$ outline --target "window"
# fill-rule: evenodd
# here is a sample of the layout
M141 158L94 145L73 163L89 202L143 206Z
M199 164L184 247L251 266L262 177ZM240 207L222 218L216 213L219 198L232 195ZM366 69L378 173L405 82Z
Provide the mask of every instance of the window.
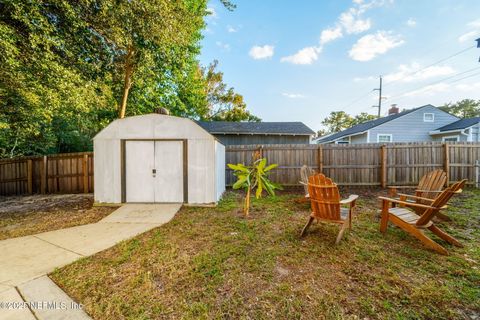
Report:
M459 137L458 135L456 136L448 136L442 137L442 142L457 142L459 141Z
M423 121L426 122L434 122L434 113L424 113L424 117Z
M377 137L377 142L380 143L388 143L392 142L392 134L378 134Z
M336 141L336 144L349 144L349 141Z

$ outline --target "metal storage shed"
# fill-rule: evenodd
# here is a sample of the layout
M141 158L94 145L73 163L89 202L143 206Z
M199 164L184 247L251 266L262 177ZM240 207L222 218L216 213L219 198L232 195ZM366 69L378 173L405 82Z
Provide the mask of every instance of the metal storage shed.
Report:
M149 202L172 203L205 204L217 203L225 189L225 147L210 134L191 120L162 114L150 114L119 119L113 122L94 137L94 180L95 201L101 203Z

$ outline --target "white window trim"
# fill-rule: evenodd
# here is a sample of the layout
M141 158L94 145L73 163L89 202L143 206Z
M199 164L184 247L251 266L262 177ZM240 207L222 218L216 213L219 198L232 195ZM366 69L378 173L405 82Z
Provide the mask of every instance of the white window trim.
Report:
M451 136L446 136L442 137L442 142L445 142L445 139L454 138L458 139L457 140L458 143L460 140L460 135L449 135Z
M377 143L392 143L393 141L393 135L391 134L377 134ZM388 142L380 142L380 136L388 136L390 137L390 141Z
M435 120L435 114L433 113L424 113L423 116L423 121L426 122L434 122ZM426 115L432 115L432 119L431 120L427 120L426 117Z

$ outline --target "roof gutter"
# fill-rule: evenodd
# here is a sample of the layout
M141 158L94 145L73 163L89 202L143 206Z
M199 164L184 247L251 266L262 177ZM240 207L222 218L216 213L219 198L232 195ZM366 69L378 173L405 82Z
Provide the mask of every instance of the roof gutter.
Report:
M341 139L358 135L364 134L368 132L370 130L366 130L364 131L348 135L346 135L339 137L335 139L327 140L320 142L317 139L317 143L320 144L332 142L334 142L340 139Z
M433 135L448 134L451 133L460 133L460 134L468 136L468 134L464 132L471 127L469 127L467 128L454 130L442 131L436 130L428 132L430 133L428 134Z

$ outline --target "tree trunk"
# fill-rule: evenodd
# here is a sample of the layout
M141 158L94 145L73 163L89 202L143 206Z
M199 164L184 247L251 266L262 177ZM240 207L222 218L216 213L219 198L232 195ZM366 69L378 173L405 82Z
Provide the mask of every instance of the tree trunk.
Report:
M245 200L244 211L245 216L248 217L249 215L250 199L250 187L248 187L246 196Z
M133 48L130 46L128 49L127 54L125 60L125 72L123 92L122 98L121 102L119 106L119 118L124 118L125 116L128 97L130 88L131 88L132 82L133 68L133 64L132 60L134 52Z

